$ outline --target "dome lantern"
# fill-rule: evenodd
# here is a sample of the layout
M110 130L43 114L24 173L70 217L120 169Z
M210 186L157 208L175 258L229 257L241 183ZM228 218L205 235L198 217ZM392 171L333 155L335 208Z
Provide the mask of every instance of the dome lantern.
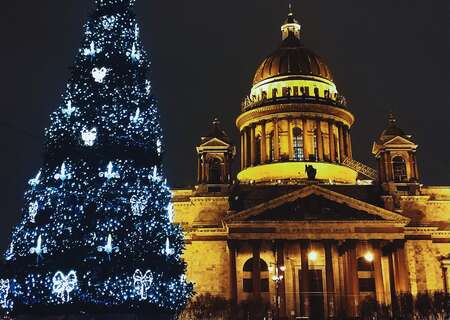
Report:
M284 40L289 37L289 34L298 39L300 39L300 37L301 26L298 22L296 18L294 17L292 8L292 4L290 2L289 7L289 13L287 18L281 28L282 34L282 40Z

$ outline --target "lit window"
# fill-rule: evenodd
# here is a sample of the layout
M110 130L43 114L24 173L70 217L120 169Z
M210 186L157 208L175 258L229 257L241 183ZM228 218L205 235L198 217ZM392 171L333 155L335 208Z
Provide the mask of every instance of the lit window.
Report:
M401 182L406 180L407 179L406 166L405 160L401 157L399 156L395 156L392 161L393 167L393 177L395 182Z
M294 128L293 129L293 152L294 160L297 161L303 161L304 159L304 149L303 133L301 129L297 127L296 127Z

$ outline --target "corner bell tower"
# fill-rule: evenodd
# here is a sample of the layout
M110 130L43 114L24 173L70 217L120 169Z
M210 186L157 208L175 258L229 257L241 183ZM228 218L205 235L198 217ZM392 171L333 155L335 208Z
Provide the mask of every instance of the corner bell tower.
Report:
M223 129L221 129L219 120L215 118L207 135L202 137L200 143L196 148L198 159L198 177L197 181L199 185L210 184L208 185L214 184L218 185L231 183L231 165L236 153L236 148L232 144L230 139Z
M405 184L417 184L419 180L419 174L416 155L416 151L419 146L412 141L412 136L406 134L398 127L396 118L391 112L389 119L387 128L383 131L378 140L374 142L372 152L378 162L379 182L383 184L389 183L398 185Z

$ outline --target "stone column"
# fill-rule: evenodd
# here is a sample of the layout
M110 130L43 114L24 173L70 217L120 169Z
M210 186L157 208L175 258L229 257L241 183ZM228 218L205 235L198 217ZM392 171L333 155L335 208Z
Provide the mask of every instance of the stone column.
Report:
M325 253L325 263L326 281L326 285L328 312L328 316L330 319L336 317L336 312L335 289L334 281L333 264L332 251L335 244L331 241L324 241Z
M247 128L244 128L243 131L243 135L244 141L243 146L244 144L243 151L243 160L244 164L243 169L247 168L248 166L248 158L247 160L248 153L247 149L248 147L248 143Z
M382 258L382 254L379 243L378 241L374 241L373 243L372 241L372 249L374 257L373 266L374 264L374 273L375 283L376 297L378 304L382 304L386 303L384 288L384 284L382 272L382 264L381 260Z
M292 131L292 118L289 117L287 120L288 126L288 150L289 160L293 160L293 151L292 142L293 138Z
M394 271L397 278L397 282L398 286L397 290L399 294L410 292L410 288L409 273L404 245L404 240L395 241L394 262L395 269Z
M197 174L198 176L197 183L200 184L202 183L202 170L201 159L202 157L201 152L198 156L198 169Z
M345 288L346 286L347 304L347 308L350 317L357 317L359 312L359 283L357 271L356 245L356 241L347 241L345 245L346 245L345 260L344 269L345 267L344 274L346 279Z
M241 149L240 147L241 155L241 170L245 169L244 168L244 162L245 164L244 155L244 134L242 130L241 132Z
M338 126L339 138L339 145L340 159L340 163L342 163L344 158L345 158L345 150L344 139L343 126L340 122Z
M264 120L261 124L261 164L263 164L267 161L266 146L267 141L266 136L266 125Z
M229 240L228 242L229 258L230 263L229 267L230 277L230 281L229 285L230 287L230 296L232 305L234 308L237 304L237 286L236 261L237 249L237 245L234 240Z
M260 282L261 284L260 277L260 255L261 245L260 241L256 240L252 242L253 260L252 276L253 294L253 298L258 299L260 299L261 293Z
M352 146L351 139L350 128L348 128L347 131L346 139L347 143L347 154L348 158L352 159Z
M336 162L336 154L335 145L333 128L333 124L332 120L329 120L328 125L329 137L330 161L332 162Z
M324 150L322 133L321 126L321 122L319 118L316 122L317 141L318 149L318 161L323 161L324 157Z
M394 269L394 261L393 257L392 248L387 248L385 254L386 254L388 258L389 276L390 284L389 282L391 297L391 306L393 314L398 314L399 312L399 308L397 294L397 282Z
M279 128L278 119L274 119L273 126L274 124L274 146L275 150L274 151L274 155L275 161L279 161L280 155L279 136Z
M280 310L280 317L283 318L286 316L286 302L285 281L285 276L282 281L280 283L278 289L278 294L280 298L279 302L280 302L279 306ZM284 242L280 241L277 241L276 244L277 263L277 267L284 266L285 266L284 255Z
M393 181L393 171L392 160L390 152L386 152L384 153L385 159L385 165L386 181Z
M310 284L309 273L308 250L308 244L305 240L300 242L301 266L301 275L300 290L300 301L301 311L300 313L302 317L309 317L310 313L310 300L309 294L310 288L309 290Z
M311 144L310 141L308 132L307 119L303 118L302 121L303 142L304 150L304 157L305 161L309 161L310 147Z
M254 166L256 162L255 136L255 126L253 123L250 128L250 166Z
M418 180L420 179L417 160L417 156L414 152L413 154L414 163L415 175L416 179Z

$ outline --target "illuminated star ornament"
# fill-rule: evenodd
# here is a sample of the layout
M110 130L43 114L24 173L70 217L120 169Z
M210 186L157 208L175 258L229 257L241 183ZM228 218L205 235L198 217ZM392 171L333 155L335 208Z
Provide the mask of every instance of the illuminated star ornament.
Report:
M76 108L72 106L72 102L69 100L66 105L66 108L63 108L62 111L63 114L68 117L71 117L72 115L76 110Z
M108 254L109 255L113 253L113 252L115 253L119 252L119 248L117 246L113 246L112 238L111 234L109 234L107 239L107 243L103 246L98 246L97 249L98 252L104 252Z
M55 174L54 178L57 180L60 180L64 182L66 180L70 180L72 178L72 174L67 172L65 162L63 162L61 166L60 172L56 174Z
M106 178L108 180L112 179L116 179L120 178L120 175L116 172L114 170L113 163L111 162L109 162L107 166L107 171L99 173L99 176L102 177Z
M36 244L36 246L31 248L30 251L31 254L36 254L37 258L37 263L39 263L39 258L42 258L42 253L47 253L47 248L42 246L42 237L43 236L39 235Z

